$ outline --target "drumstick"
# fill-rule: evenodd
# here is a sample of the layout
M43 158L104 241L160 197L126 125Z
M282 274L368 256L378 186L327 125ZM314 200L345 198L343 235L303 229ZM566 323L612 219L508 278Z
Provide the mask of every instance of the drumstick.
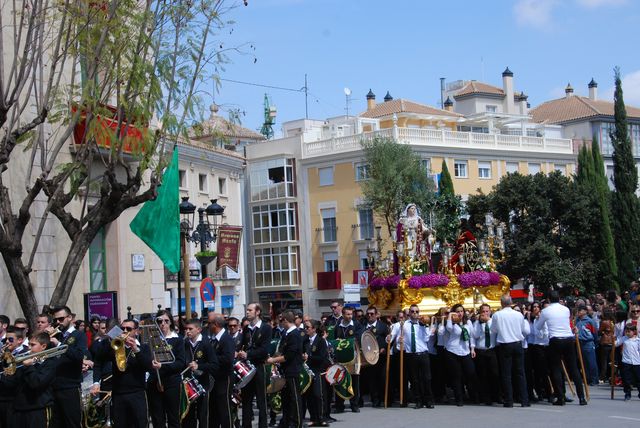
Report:
M386 367L385 388L385 408L389 407L388 406L388 398L389 382L390 360L390 355L391 341L390 339L387 343Z
M574 397L576 396L576 393L570 378L567 371L566 367L563 360L561 360L561 363L563 371L569 385L570 389L571 392Z

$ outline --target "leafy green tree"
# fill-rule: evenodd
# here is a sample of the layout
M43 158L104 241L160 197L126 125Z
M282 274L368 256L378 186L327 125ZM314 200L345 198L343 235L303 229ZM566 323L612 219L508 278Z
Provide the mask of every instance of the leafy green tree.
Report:
M53 225L60 230L56 244L67 251L62 267L57 271L50 305L61 305L67 302L83 259L96 234L121 215L124 210L154 198L161 183L162 171L177 140L185 131L199 104L196 96L200 83L217 78L214 73L227 61L227 49L215 37L230 24L224 19L231 6L223 0L173 0L140 2L132 0L79 1L63 0L53 2L35 1L2 2L0 23L3 39L0 48L0 128L0 255L23 312L33 326L38 310L33 281L34 260L42 244L43 232ZM140 131L135 138L126 137L133 130ZM114 126L109 128L103 124L109 119Z
M453 243L458 238L460 218L463 213L463 209L461 197L455 194L453 182L445 160L443 160L438 193L429 209L434 212L434 227L436 231L437 240L442 244Z
M397 222L400 213L408 203L413 202L423 210L427 207L433 205L432 201L434 197L433 183L428 177L419 155L412 151L411 146L397 143L392 139L384 138L375 138L371 140L363 140L361 144L364 152L364 159L367 165L367 173L368 179L360 182L365 204L373 209L375 214L385 222L389 236L391 236Z
M628 125L619 68L615 68L615 77L614 107L615 123L615 131L611 136L611 141L613 146L614 180L615 191L613 192L611 205L612 209L613 231L618 270L618 275L620 286L626 286L637 277L636 269L640 258L640 207L636 193L638 183L637 170L633 156L631 142L628 132Z

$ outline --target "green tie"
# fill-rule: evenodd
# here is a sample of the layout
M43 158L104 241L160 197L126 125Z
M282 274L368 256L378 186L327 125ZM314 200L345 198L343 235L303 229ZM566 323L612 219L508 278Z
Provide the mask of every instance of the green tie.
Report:
M411 325L412 329L411 334L411 351L412 353L416 353L416 340L415 327L415 323L412 322Z
M486 323L485 326L485 346L488 350L490 347L490 329L488 325L488 323Z

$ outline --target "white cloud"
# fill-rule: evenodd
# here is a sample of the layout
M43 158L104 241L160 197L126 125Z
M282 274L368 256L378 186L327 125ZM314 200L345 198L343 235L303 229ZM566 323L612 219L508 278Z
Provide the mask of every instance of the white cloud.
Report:
M514 14L519 25L528 26L540 29L548 28L552 20L552 9L557 5L557 0L519 0L514 6Z
M640 70L622 76L622 81L623 97L626 105L637 107L640 107ZM598 96L599 99L613 102L613 97L615 86L609 87Z
M577 0L578 5L588 8L596 8L604 6L608 7L619 6L629 2L626 0Z

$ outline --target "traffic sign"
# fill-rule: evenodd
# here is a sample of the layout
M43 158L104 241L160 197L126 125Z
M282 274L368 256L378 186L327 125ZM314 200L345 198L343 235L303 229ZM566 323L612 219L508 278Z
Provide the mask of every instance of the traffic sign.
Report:
M200 296L203 302L203 306L207 308L214 307L215 303L215 286L212 279L207 277L201 281L200 290Z

